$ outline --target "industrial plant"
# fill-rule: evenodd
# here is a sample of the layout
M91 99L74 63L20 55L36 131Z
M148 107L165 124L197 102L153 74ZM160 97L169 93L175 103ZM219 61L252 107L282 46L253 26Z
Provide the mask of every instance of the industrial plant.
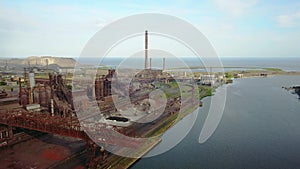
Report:
M72 168L80 166L88 168L127 168L146 153L153 147L160 142L160 135L176 122L177 117L187 114L199 106L198 88L187 77L179 80L189 82L182 85L175 80L173 76L166 71L166 58L161 58L163 67L159 69L152 69L152 62L148 55L148 32L145 31L145 56L144 69L138 70L127 70L125 74L123 70L106 68L106 69L97 68L92 79L86 79L87 75L76 78L70 72L62 73L49 70L48 61L45 69L38 69L32 65L24 68L22 77L10 76L2 73L2 78L6 78L12 85L5 85L7 89L1 92L0 107L0 155L10 151L18 153L15 147L19 145L23 151L33 151L24 147L24 142L30 144L33 140L51 136L55 141L57 145L63 145L62 142L67 145L76 142L76 146L60 158L55 158L51 163L40 161L33 163L31 158L8 160L3 164L5 169L11 167L19 168ZM58 156L63 153L55 146L43 153L46 157ZM131 154L126 157L121 153L113 153L126 151L131 153L130 149L137 154ZM49 140L47 144L55 145ZM147 138L156 136L154 140ZM46 151L41 145L41 151ZM42 158L36 154L36 159ZM39 150L38 144L34 149ZM141 140L135 138L146 138ZM5 70L8 70L7 64Z

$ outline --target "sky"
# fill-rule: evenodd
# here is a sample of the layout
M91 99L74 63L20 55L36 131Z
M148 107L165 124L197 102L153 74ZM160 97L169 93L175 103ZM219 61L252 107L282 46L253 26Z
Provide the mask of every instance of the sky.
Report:
M159 13L172 15L180 18L192 24L205 35L214 47L219 56L246 57L300 57L300 1L296 0L189 0L183 0L155 1L151 0L139 1L135 0L107 1L85 1L51 0L39 1L29 0L23 1L17 0L13 1L7 0L1 0L0 5L0 56L5 58L47 55L72 57L80 54L85 45L94 34L105 26L114 21L134 14L147 13Z

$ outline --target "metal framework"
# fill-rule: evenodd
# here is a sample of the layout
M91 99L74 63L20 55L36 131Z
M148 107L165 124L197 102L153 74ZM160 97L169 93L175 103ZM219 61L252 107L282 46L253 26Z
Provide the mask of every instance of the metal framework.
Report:
M10 112L6 111L4 114L3 111L0 115L0 123L9 126L22 128L47 133L60 135L62 136L78 138L86 141L91 139L86 133L85 130L86 128L81 126L79 121L78 121L77 117L71 117L63 118L60 116L51 116L46 114L40 113L34 113L23 110L14 110ZM117 145L127 147L134 147L139 146L140 142L132 140L127 140L113 133L112 129L107 129L104 124L98 123L89 123L85 122L89 127L89 131L97 131L91 135L93 138L98 140L97 142L105 144L113 145Z

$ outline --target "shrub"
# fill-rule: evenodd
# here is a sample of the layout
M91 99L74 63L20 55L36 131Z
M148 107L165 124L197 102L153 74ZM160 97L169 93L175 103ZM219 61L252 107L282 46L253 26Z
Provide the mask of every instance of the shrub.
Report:
M3 81L1 81L0 83L0 87L1 86L7 85L7 82Z

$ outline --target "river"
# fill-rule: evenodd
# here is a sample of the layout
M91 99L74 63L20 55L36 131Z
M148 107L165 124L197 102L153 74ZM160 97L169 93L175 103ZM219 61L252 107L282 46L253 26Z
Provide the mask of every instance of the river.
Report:
M183 127L187 127L193 117L196 121L191 130L183 140L173 148L165 153L155 156L141 159L130 168L135 169L161 168L165 169L184 168L285 168L300 168L300 101L297 95L294 95L283 89L282 86L288 87L300 84L300 76L274 76L265 78L254 78L236 79L233 84L227 85L227 97L223 116L215 132L205 143L201 144L198 141L199 135L207 116L211 98L204 98L203 105L199 110L188 116L171 128L164 134L162 139L167 143L172 143L174 133L180 136ZM149 153L151 154L164 146L159 145ZM221 94L219 89L215 95Z

